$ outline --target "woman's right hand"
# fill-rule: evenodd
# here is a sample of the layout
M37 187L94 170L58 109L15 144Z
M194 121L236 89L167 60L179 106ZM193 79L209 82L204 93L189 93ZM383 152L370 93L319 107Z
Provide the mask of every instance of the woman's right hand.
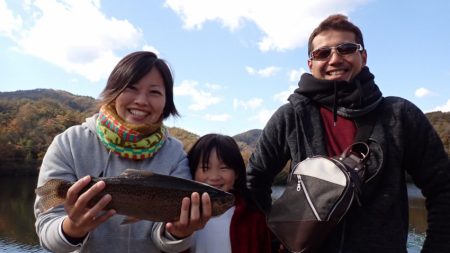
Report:
M193 192L190 198L188 197L183 198L181 207L180 216L179 220L172 222L166 223L166 230L173 236L180 239L192 235L195 231L203 228L211 217L212 213L212 204L208 193L204 193L200 196L198 192Z
M100 199L92 208L88 207L88 202L105 188L105 182L102 181L98 182L92 186L86 191L80 195L81 190L86 186L87 186L91 179L89 175L80 179L71 186L68 190L64 207L68 215L69 216L64 219L62 227L64 234L65 234L73 238L84 238L88 233L107 220L116 213L115 210L102 211L111 200L111 195L107 194Z

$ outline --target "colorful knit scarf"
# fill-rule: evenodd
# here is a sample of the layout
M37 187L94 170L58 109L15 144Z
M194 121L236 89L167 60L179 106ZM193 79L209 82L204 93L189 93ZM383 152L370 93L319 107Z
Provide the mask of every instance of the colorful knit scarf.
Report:
M161 122L153 125L135 125L127 123L118 116L113 104L109 104L101 107L96 124L97 133L100 139L108 149L122 157L129 159L140 160L152 157L162 146L165 140L165 134L166 130Z

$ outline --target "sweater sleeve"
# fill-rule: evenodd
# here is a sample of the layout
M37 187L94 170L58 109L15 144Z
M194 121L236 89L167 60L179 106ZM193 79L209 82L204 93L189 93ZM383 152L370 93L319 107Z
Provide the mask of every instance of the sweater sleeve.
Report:
M170 235L165 229L165 224L167 223L162 222L158 222L153 225L152 237L154 244L161 250L168 253L173 253L182 252L188 249L192 244L192 239L193 235L183 239L177 239Z
M79 249L81 245L74 245L69 243L65 238L61 230L61 223L67 215L63 207L62 206L58 206L44 213L41 212L38 204L40 200L40 196L37 196L35 201L34 210L36 218L35 227L42 247L53 252L71 252ZM51 178L61 178L73 181L74 177L73 172L71 172L70 166L71 160L69 155L64 152L63 135L59 135L54 140L49 147L44 158L40 171L38 182L38 186L42 185Z
M270 119L264 129L259 139L255 150L250 158L247 171L247 177L248 187L255 201L262 210L267 213L270 209L271 203L271 187L275 177L283 168L291 157L287 141L290 133L288 129L289 113L293 113L292 106L282 106Z
M409 104L403 116L405 129L404 128L406 142L405 149L405 159L404 163L407 171L411 176L414 182L421 190L426 199L426 205L428 217L428 227L426 239L423 246L423 252L450 252L450 163L448 154L445 152L442 141L424 114L415 105Z

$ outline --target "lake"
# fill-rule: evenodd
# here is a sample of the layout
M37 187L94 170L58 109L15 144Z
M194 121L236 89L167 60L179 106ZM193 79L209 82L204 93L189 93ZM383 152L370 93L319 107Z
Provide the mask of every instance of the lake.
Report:
M38 238L35 232L34 227L35 218L33 212L33 204L35 196L34 189L36 187L37 177L0 177L0 197L1 201L0 208L0 252L46 252L39 245Z
M48 252L41 248L34 227L35 218L33 213L34 191L37 181L37 177L0 177L0 248L0 252L18 253L21 252L34 252L39 253ZM417 188L411 185L408 189L410 197L410 227L411 231L408 238L408 253L419 253L424 238L423 234L426 228L426 211L424 207L424 200ZM279 196L284 188L274 187L274 197Z

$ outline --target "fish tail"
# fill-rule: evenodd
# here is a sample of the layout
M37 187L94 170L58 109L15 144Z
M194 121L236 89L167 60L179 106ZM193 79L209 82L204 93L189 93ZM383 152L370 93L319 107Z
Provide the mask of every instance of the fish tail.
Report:
M38 202L38 207L41 212L45 212L50 209L65 202L67 190L68 190L69 184L67 181L59 179L51 179L46 183L35 190L35 192L40 198Z

